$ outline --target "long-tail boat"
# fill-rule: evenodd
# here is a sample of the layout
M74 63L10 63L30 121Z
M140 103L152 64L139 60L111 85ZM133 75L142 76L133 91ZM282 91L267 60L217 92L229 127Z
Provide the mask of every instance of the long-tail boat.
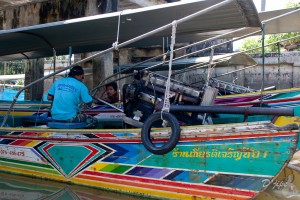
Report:
M179 199L200 197L230 199L251 199L270 184L276 176L287 164L296 150L298 141L298 130L291 130L291 127L277 129L269 122L257 122L225 125L182 127L180 139L175 148L168 153L161 155L154 154L148 151L144 146L141 139L141 130L137 129L87 130L89 129L68 130L41 128L1 128L0 143L0 170L20 174L83 185L102 188L111 190L160 198L175 198ZM170 132L162 129L156 129L151 136L156 138L153 143L159 147L170 138Z

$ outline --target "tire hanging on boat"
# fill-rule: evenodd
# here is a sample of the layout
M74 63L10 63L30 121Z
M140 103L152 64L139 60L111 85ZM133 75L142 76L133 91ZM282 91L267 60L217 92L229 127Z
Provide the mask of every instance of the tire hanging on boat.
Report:
M161 155L165 154L171 151L177 144L180 138L180 128L179 123L175 116L170 113L166 112L160 113L162 112L156 112L147 118L147 120L145 121L141 131L141 136L142 142L146 149L152 153L154 154ZM171 128L171 134L169 140L161 146L155 146L151 139L151 133L150 135L152 125L157 121L161 121L161 117L168 122L168 124Z

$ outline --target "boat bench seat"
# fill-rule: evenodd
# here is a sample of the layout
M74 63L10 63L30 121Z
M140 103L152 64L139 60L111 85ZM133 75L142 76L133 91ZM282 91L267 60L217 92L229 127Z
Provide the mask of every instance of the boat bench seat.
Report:
M85 128L86 126L86 122L73 123L61 122L53 121L55 122L48 122L48 126L49 128L62 129L76 129Z

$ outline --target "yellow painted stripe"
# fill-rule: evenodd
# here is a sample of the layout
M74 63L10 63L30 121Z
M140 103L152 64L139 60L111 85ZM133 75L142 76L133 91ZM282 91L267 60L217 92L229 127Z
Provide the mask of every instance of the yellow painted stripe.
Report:
M277 126L284 126L288 124L295 123L299 125L300 125L300 118L298 116L292 117L291 117L282 116L278 117L274 124Z
M4 166L0 165L0 171L10 172L13 173L18 174L31 176L39 178L45 178L53 180L61 181L66 182L68 182L63 176L59 175L51 174L35 171L25 169L17 168L6 166Z
M29 147L33 147L39 143L41 142L39 141L32 141L26 145L24 146Z
M37 140L36 141L32 141L26 144L25 146L28 147L33 147L39 143L41 142ZM54 134L49 132L43 132L45 133L41 133L39 136L47 137L48 136Z
M81 184L94 187L99 187L111 190L122 192L138 194L151 194L152 197L162 197L168 199L172 199L191 200L210 200L214 198L200 197L196 197L191 195L179 193L168 192L149 189L139 188L126 185L127 186L122 185L105 182L97 181L97 182L84 179L76 178L72 178L71 181L78 184Z
M9 116L30 116L34 114L35 113L37 112L23 112L17 111L13 111L11 112L10 112ZM0 111L1 116L2 115L6 115L7 113L7 111Z
M95 171L99 171L108 165L107 163L97 163L99 162L95 163L90 167L89 166L89 170Z
M41 136L45 137L49 136L53 134L53 132L42 132L44 133L40 133L39 136Z
M38 103L16 103L15 106L15 108L18 108L18 106L22 107L22 108L26 106L41 106L39 107L45 106L43 107L48 106L52 105L49 103L40 103L42 104ZM8 106L8 107L12 104L10 103L2 103L1 106Z

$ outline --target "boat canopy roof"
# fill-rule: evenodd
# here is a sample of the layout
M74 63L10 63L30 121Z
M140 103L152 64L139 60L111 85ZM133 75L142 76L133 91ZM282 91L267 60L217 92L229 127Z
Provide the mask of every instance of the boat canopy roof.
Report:
M289 32L299 32L300 30L300 11L299 7L295 8L285 9L266 12L263 12L259 14L260 20L266 24L265 30L266 29L266 34L288 33Z
M138 36L154 30L171 23L175 20L181 19L206 8L207 12L177 25L176 36L176 42L189 42L198 41L218 35L230 30L245 27L260 27L260 21L255 6L252 1L246 0L196 0L198 1L180 2L172 3L149 7L105 14L62 21L14 29L0 31L0 61L8 60L45 57L53 56L53 49L55 49L57 55L66 55L70 53L70 46L72 49L72 53L79 53L96 51L100 51L111 47L114 42L122 43ZM128 47L140 47L154 45L162 45L164 36L165 43L171 35L171 28L158 32L142 40L131 43ZM208 9L209 7L217 5L220 2L225 4L215 9ZM118 24L120 24L119 29L119 38L118 35Z
M300 18L300 7L296 7L294 8L284 9L271 11L263 12L262 12L258 14L261 22L265 24L265 34L274 34L283 33L296 32L300 32L300 22L299 24ZM228 37L237 37L245 35L255 31L258 28L248 27L242 31L235 33L232 35L228 35Z

